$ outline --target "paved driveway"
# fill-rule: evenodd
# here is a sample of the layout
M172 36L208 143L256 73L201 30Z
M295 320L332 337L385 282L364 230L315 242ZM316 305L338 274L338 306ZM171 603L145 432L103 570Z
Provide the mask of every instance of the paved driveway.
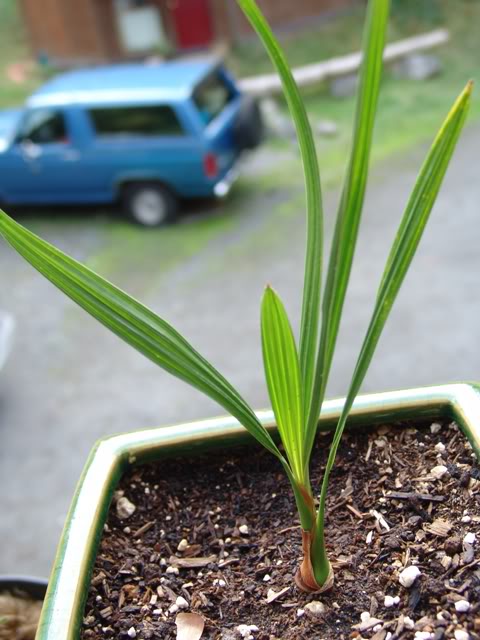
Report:
M80 311L5 246L0 245L0 306L16 315L18 330L13 356L0 379L0 572L48 573L72 492L88 453L96 438L117 432L221 414L216 405L154 367ZM158 232L155 236L137 232L130 237L123 227L96 217L92 219L26 220L29 225L74 255L95 265L171 321L260 409L268 403L263 380L259 335L259 302L264 285L269 281L279 290L295 322L298 323L305 229L300 197L290 195L280 186L264 195L248 195L248 212L237 203L236 215L217 223L222 211L213 212L212 227L192 219L172 230ZM480 312L480 195L479 166L480 128L476 125L465 135L417 258L405 284L365 384L365 392L459 380L480 378L480 344L478 327ZM392 236L425 149L420 149L376 169L372 181L329 393L338 396L345 392ZM190 225L198 225L199 243L187 246L181 234L192 237ZM328 222L333 217L336 195L326 197ZM133 242L135 246L130 254L123 247Z

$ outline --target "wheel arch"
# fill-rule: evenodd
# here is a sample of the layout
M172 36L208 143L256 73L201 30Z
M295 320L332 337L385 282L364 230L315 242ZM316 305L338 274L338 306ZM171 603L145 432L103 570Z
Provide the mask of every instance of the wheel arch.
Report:
M147 174L143 173L141 174L127 174L116 179L114 183L113 192L116 199L121 199L126 189L132 186L142 184L154 184L166 189L173 197L180 198L181 196L172 184L162 177L155 174Z

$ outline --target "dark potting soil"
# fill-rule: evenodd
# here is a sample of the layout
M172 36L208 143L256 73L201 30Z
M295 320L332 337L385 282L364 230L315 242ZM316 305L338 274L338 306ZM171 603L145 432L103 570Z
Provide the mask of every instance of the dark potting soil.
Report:
M111 508L95 566L84 617L82 639L128 638L169 640L177 637L176 618L180 612L195 612L206 620L202 640L239 640L243 637L258 640L340 640L349 638L382 640L431 639L479 640L480 632L480 474L471 447L455 425L433 423L417 429L410 425L381 426L345 435L332 476L328 504L327 545L335 573L335 587L326 594L308 595L299 591L292 580L301 559L301 536L290 487L279 465L271 455L256 447L243 447L227 453L212 453L189 459L169 460L134 468L122 480ZM331 436L319 435L312 466L312 485L319 488ZM421 572L410 587L402 586L404 568L415 566ZM122 519L117 515L131 509L135 506L133 514Z

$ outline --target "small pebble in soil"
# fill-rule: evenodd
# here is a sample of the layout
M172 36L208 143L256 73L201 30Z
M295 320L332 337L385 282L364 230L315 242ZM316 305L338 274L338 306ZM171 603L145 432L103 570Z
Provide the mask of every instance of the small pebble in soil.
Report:
M409 629L413 629L415 625L415 623L413 619L407 616L405 616L404 619L404 626Z
M476 537L475 533L471 532L469 532L464 536L463 541L464 543L472 545L475 544L476 538Z
M444 444L441 442L438 443L434 446L436 447L434 447L437 452L441 453L445 452L446 448Z
M441 424L437 423L432 423L430 427L430 430L432 434L438 434L442 427Z
M415 640L431 640L434 638L433 634L427 631L417 631L414 636Z
M304 616L305 612L305 610L303 609L297 609L296 616L297 614L297 618L300 618Z
M464 613L468 611L470 608L470 603L466 600L462 600L455 602L455 607L456 611L460 613Z
M181 552L185 551L188 547L189 545L187 540L186 539L182 539L179 543L177 547L177 549L180 553Z
M251 625L241 624L236 627L236 630L241 637L247 640L253 640L254 636L253 634L258 632L259 628L255 625Z
M322 617L325 613L325 608L324 604L318 601L312 601L305 606L305 611L306 611L312 615L312 616L317 618Z
M264 578L263 579L264 582L268 582L271 581L271 576L269 574L265 574Z
M175 603L178 607L180 609L185 609L189 607L188 603L185 598L181 597L183 596L178 596Z
M434 467L433 467L430 472L434 479L439 480L445 476L448 472L448 470L446 466L442 465L438 465Z
M136 635L136 631L134 627L130 627L127 632L127 634L129 637L130 638L135 638L137 634Z
M118 498L116 505L116 510L118 518L122 520L126 519L132 516L136 510L136 506L129 500L124 496Z
M410 588L421 574L421 572L417 566L411 565L400 572L399 576L399 580L400 584L406 588Z
M223 588L227 585L226 584L225 580L221 579L214 579L213 584L213 586L217 586Z
M388 608L392 607L399 604L400 600L400 596L391 597L393 596L386 595L384 601L384 606Z
M472 519L471 518L469 515L465 515L461 518L461 522L466 524L470 523Z
M453 556L455 553L459 553L462 549L462 541L460 537L456 536L452 536L445 541L444 546L445 551L449 556Z
M455 640L469 640L469 633L462 629L458 629L460 630L456 630L454 634L455 638Z
M179 570L177 567L169 566L168 568L167 566L166 573L168 574L177 575L179 574Z
M240 525L239 528L238 528L241 535L248 536L249 534L249 529L248 525L244 524L242 525Z

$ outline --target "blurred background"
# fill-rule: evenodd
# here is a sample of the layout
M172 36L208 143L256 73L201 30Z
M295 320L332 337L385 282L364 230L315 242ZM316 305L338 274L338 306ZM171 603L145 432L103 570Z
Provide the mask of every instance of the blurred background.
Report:
M268 135L261 146L242 157L239 176L226 200L204 199L182 202L176 224L146 229L125 220L115 206L4 208L29 228L94 269L147 304L181 331L259 410L268 404L261 358L258 303L267 281L279 290L297 327L300 313L305 227L302 172L293 130L282 98L271 93L258 97ZM0 377L0 573L48 574L69 502L87 456L96 439L118 432L199 419L223 413L215 404L153 366L75 307L2 242L0 246L0 311L15 321L15 335ZM393 0L389 43L447 28L449 41L421 51L409 50L386 67L375 135L371 179L339 342L328 395L344 395L373 303L377 284L400 217L429 143L467 79L480 77L480 0ZM61 71L124 61L153 63L211 51L238 80L273 73L267 57L231 0L0 0L0 109L21 105L33 91ZM480 103L477 90L469 120L417 256L403 288L364 385L367 392L480 378L479 316L480 242ZM366 3L344 0L259 0L296 69L359 51ZM349 73L304 87L305 100L318 146L325 203L327 243L330 235L351 140L356 73Z

